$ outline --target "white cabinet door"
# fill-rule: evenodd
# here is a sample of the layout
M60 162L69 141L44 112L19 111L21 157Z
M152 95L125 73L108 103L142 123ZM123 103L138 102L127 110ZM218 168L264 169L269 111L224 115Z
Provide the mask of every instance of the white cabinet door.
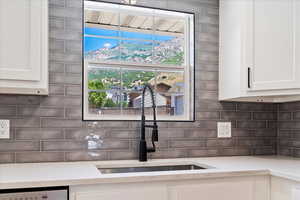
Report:
M251 87L249 91L289 89L300 88L300 67L299 52L300 40L299 30L300 24L299 11L299 0L252 0L252 6L248 6L252 11L248 17L249 23L247 34L251 35L248 37L250 40L246 52L246 64L250 69L250 73Z
M207 180L201 180L196 183L179 185L170 187L169 192L169 199L172 200L206 200L269 200L269 177L265 176L257 177L241 177L221 179Z
M48 22L48 0L1 0L0 3L0 93L16 93L39 94L46 94L48 87Z
M293 200L297 200L300 199L300 186L293 188Z
M299 101L300 97L300 0L220 0L220 46L219 79L219 99L225 101L270 102L275 103L282 102Z
M271 178L271 200L299 200L293 198L293 190L297 188L295 187L297 184L296 182L281 178L273 176ZM294 196L296 196L295 194Z
M295 66L299 71L300 65L300 32L300 0L295 0L296 2L294 6L294 12L295 19L294 17L295 29L295 50L294 54L295 58ZM299 83L298 88L300 88L300 84ZM297 72L298 74L300 73L298 72Z
M254 200L253 196L253 184L248 182L238 182L234 183L230 182L215 182L210 184L202 184L192 185L178 186L171 189L170 198L172 200L197 200L201 199L206 200Z
M246 176L248 177L217 178L213 178L194 180L184 180L162 181L131 183L105 184L78 186L74 186L70 187L70 199L73 200L139 200L213 200L270 200L270 176Z
M165 189L165 187L158 188L160 187L152 187L150 186L146 188L138 188L138 185L136 188L120 189L114 189L106 190L95 192L77 192L74 200L142 200L168 200L166 187Z

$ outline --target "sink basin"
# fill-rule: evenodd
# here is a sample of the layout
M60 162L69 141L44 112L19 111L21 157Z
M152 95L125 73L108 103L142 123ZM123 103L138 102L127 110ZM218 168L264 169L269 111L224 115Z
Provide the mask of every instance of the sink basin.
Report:
M99 171L103 174L120 173L127 173L146 172L151 172L166 171L170 171L189 170L197 170L206 169L206 168L198 166L199 165L190 164L188 165L173 165L155 166L145 166L127 167L120 167L104 168L98 167Z

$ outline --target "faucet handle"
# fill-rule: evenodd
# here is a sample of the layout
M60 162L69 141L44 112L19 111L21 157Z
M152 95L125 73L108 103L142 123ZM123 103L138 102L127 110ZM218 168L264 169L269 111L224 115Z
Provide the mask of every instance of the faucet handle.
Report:
M153 147L151 148L147 148L147 151L148 153L152 153L156 151L157 150Z
M153 141L156 141L157 143L158 139L158 131L157 127L154 127L152 130L152 135Z

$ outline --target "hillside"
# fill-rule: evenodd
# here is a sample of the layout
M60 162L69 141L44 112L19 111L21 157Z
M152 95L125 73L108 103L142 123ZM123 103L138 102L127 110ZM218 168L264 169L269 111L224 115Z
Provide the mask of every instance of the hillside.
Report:
M132 62L147 63L156 63L178 65L182 65L184 61L183 40L182 38L175 38L165 41L160 41L156 43L152 42L143 42L127 40L124 40L121 45L117 45L113 47L109 48L105 47L92 51L87 52L84 56L88 59L95 60L105 60L109 61L118 60L119 56L122 61Z

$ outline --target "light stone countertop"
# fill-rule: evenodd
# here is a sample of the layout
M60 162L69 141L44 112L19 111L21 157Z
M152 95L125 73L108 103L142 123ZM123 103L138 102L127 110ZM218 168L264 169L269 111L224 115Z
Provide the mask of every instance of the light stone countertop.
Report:
M142 163L135 160L102 161L86 162L49 163L4 164L0 165L0 189L35 187L61 186L66 185L78 185L104 183L115 183L147 181L163 181L214 178L240 176L263 175L271 175L288 179L300 182L300 159L288 157L272 156L257 157L249 156L237 156L235 157L220 157L198 158L162 159L149 160L148 162ZM171 165L174 164L195 164L209 168L204 170L182 171L148 172L113 174L101 174L96 167L130 166L159 165Z

